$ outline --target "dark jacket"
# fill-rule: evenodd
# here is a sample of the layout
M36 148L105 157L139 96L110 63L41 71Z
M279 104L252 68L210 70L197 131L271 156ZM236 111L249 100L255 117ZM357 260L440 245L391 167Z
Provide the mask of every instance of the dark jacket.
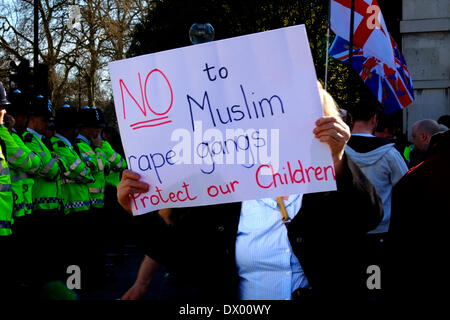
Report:
M388 270L388 289L393 298L400 296L416 299L421 299L439 294L448 288L448 273L450 266L447 258L450 239L449 233L450 201L450 131L433 135L431 140L426 159L417 166L411 169L394 187L392 203L392 216L389 232L391 241Z
M374 188L354 163L345 157L345 168L342 177L337 177L337 191L304 195L300 211L288 226L288 235L293 250L300 262L315 295L348 292L355 293L364 287L367 277L362 262L365 234L376 226L382 218L382 206ZM135 217L136 226L141 245L146 254L166 267L170 273L181 279L190 279L192 283L204 285L209 299L237 298L238 278L235 262L235 244L241 208L241 203L230 203L220 205L175 209L172 214L173 225L168 226L156 212Z

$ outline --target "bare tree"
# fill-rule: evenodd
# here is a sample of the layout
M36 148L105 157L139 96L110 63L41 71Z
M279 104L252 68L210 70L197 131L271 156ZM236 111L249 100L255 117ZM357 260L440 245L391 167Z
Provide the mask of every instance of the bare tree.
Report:
M127 50L132 40L131 33L135 24L143 20L147 11L151 4L151 1L129 0L125 0L121 1L117 0L103 0L103 4L100 8L100 14L102 17L101 24L107 37L107 45L109 46L108 55L112 60L117 60L124 59Z
M87 101L88 105L95 105L97 101L96 96L101 85L101 75L106 74L105 70L107 61L123 59L131 41L131 34L133 26L145 15L146 10L151 3L150 1L128 0L93 0L85 2L81 7L81 15L80 28L75 34L78 43L76 47L79 49L79 58L77 59L76 66L87 87Z
M75 57L72 52L74 48L68 44L68 39L71 35L67 24L69 17L68 7L72 2L65 0L46 1L38 1L39 18L39 44L38 48L39 60L48 66L49 74L48 82L49 92L49 96L52 100L59 101L63 93L64 87L68 79L70 72L74 65L73 60ZM34 43L33 34L33 0L17 0L4 4L5 15L0 16L0 42L4 51L15 59L31 58Z
M106 36L99 22L101 18L99 15L99 6L101 6L101 1L95 0L85 2L85 4L81 6L80 13L81 11L80 25L79 29L74 31L73 35L77 44L77 58L74 64L77 69L77 74L80 76L86 87L87 100L87 104L91 106L95 105L95 101L96 89L99 87L98 78L99 69L103 68L106 62L104 56Z
M131 41L131 33L135 24L144 18L151 1L133 0L97 0L87 1L51 0L38 1L39 13L39 61L49 66L49 94L54 104L59 105L64 103L66 94L74 91L67 87L76 85L78 93L78 104L83 96L83 102L93 106L98 101L105 101L104 97L97 96L107 94L102 81L108 81L106 69L107 62L124 58ZM31 59L33 52L33 0L14 0L0 3L0 49L7 56L14 60ZM79 22L73 26L68 23L72 19L70 9L75 4L80 10Z

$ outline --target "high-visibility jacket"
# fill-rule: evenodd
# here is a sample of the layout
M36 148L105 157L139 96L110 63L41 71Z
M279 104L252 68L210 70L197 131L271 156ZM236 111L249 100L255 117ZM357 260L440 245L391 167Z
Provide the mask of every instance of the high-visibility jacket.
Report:
M105 177L105 181L107 185L110 185L114 187L117 187L120 182L121 174L121 172L117 171L110 171L108 175Z
M32 186L35 181L27 174L34 174L40 169L41 161L38 156L25 146L19 135L14 131L10 134L6 127L0 127L0 138L2 138L6 145L7 153L7 159L10 171L11 183L11 187L13 194L13 213L14 217L20 217L25 215L31 213L32 201Z
M88 139L80 134L77 138L75 142L78 150L81 157L87 164L91 171L94 181L88 184L88 189L92 207L96 208L100 208L104 207L105 178L104 173L105 170L108 170L109 164L106 160L101 149L96 147L95 150L91 147L90 142Z
M38 135L28 129L23 135L23 139L26 146L40 157L42 164L37 176L35 176L35 183L32 190L33 200L33 211L40 210L59 210L61 207L60 182L59 175L60 177L60 169L59 165L64 163L53 157L49 149L45 145Z
M412 144L413 145L406 146L404 150L403 155L405 159L408 164L410 163L410 155L413 149L414 149L414 145Z
M37 173L41 167L42 163L41 159L25 145L22 139L19 134L13 132L12 136L16 142L24 151L26 153L30 152L29 157L31 161L31 168L25 173L21 172L17 175L15 169L13 169L14 174L10 175L13 182L13 188L15 184L14 180L15 181L19 181L22 187L23 192L24 206L24 211L18 211L14 210L14 217L20 217L22 213L25 214L31 214L33 207L33 199L32 190L34 183L34 179L33 175Z
M119 185L120 179L120 172L124 170L127 166L125 161L123 157L114 150L107 140L103 140L101 148L106 158L110 165L111 170L106 176L106 183L115 186Z
M12 234L12 230L11 229L13 221L12 211L13 205L13 197L11 189L11 183L8 166L5 154L2 150L3 149L0 145L0 236L8 236Z
M65 137L56 134L50 139L53 146L54 153L64 160L67 165L67 171L63 172L61 176L61 182L62 200L65 214L68 214L72 212L79 212L89 210L91 206L91 203L87 184L94 181L89 168L75 151L72 145Z

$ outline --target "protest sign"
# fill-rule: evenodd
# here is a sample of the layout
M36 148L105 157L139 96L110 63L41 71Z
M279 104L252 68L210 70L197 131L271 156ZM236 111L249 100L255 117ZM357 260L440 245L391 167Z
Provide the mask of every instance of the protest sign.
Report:
M151 186L149 192L135 195L132 206L135 215L163 208L205 205L295 194L335 190L336 186L331 155L328 146L314 138L313 131L316 121L322 114L314 67L304 26L295 26L165 51L109 63L117 118L129 169L138 173Z

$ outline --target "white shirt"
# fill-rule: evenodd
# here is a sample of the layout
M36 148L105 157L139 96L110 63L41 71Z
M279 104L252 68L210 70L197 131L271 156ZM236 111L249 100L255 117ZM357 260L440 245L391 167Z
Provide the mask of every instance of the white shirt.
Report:
M239 277L239 298L245 300L290 300L293 291L300 287L310 287L297 258L293 253L287 234L287 229L282 220L281 212L275 199L268 198L259 200L243 201L242 206L236 242L236 261ZM302 195L291 195L285 203L286 210L292 220L301 208Z

